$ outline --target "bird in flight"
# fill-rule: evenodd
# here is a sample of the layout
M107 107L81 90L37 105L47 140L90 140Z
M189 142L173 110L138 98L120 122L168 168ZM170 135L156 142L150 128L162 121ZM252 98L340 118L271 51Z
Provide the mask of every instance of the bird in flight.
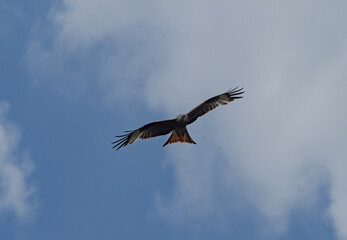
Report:
M235 87L237 88L231 89L226 92L211 98L205 101L186 114L180 114L174 119L167 120L149 123L135 130L129 131L123 131L126 133L115 137L120 138L111 144L115 144L113 148L117 147L116 151L125 146L134 143L138 138L145 139L167 134L173 132L169 138L163 146L163 147L169 144L179 142L184 142L194 144L196 144L190 136L186 128L186 126L192 123L199 117L205 114L220 105L224 105L237 99L242 98L241 94L245 93L242 88Z

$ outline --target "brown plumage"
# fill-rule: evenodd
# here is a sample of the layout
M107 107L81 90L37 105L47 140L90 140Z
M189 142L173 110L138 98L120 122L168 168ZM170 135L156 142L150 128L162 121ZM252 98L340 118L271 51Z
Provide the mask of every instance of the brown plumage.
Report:
M172 132L171 136L163 146L164 147L165 145L177 142L183 142L196 144L189 135L189 134L186 128L186 125L193 123L197 118L205 114L220 105L224 105L237 99L242 98L241 94L245 93L242 88L237 87L224 93L211 98L202 103L186 114L181 114L174 119L150 123L141 127L141 128L131 131L126 131L125 130L126 134L115 137L121 138L116 141L112 143L114 148L119 147L115 150L117 150L123 147L136 141L138 138L145 139L167 134Z
M170 137L167 141L163 146L163 147L167 145L168 144L179 142L183 142L196 144L192 139L189 134L186 128L187 127L181 127L183 128L178 128L173 131Z

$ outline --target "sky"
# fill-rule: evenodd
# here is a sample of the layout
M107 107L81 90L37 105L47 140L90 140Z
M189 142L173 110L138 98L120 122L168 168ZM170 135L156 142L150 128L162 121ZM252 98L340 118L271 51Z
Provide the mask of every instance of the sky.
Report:
M347 114L345 90L347 86L347 2L342 0L242 1L225 0L211 1L179 0L175 1L141 0L34 0L30 1L0 0L0 239L14 240L95 239L290 239L347 240L347 149ZM139 141L118 151L111 148L115 136L153 121L168 119L187 112L203 101L236 86L245 87L244 98L210 112L187 128L196 145L176 144L161 147L169 136Z

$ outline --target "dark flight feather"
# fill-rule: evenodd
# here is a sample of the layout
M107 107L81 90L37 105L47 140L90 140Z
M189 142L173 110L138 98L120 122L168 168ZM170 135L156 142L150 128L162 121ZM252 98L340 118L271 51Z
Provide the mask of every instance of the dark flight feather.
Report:
M243 88L238 89L238 87L235 88L228 91L224 93L211 98L202 103L198 106L196 107L187 114L188 115L189 123L193 122L199 117L214 109L215 108L220 105L225 105L229 102L231 102L235 100L243 97L240 95L244 93Z
M124 131L129 133L123 135L117 136L115 136L121 138L111 144L116 144L112 147L114 148L118 146L117 150L123 147L136 141L138 138L145 139L167 134L177 128L178 124L175 118L171 120L166 120L157 122L153 122L145 125L138 129L131 131Z

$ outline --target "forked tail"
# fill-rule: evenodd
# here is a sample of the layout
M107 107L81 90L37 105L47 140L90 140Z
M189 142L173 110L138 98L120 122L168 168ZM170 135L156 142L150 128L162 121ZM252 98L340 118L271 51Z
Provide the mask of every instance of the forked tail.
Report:
M184 142L189 143L196 144L190 136L186 128L187 127L182 127L184 128L179 128L174 130L171 135L169 139L167 141L163 146L163 147L167 145L168 144L179 142Z

